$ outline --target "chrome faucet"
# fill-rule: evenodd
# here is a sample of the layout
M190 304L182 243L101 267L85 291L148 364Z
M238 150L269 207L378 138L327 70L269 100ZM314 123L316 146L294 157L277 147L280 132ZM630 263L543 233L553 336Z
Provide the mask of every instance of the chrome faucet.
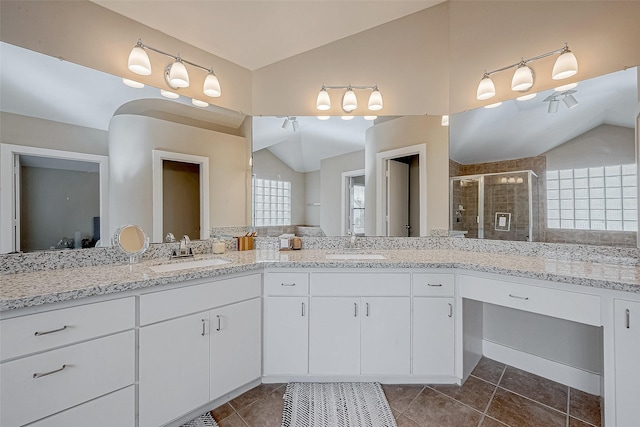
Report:
M193 257L193 252L190 246L191 242L188 236L184 235L180 241L179 251L173 251L171 258L189 257Z
M349 242L346 248L355 249L357 248L356 243L357 243L356 238L357 238L356 233L352 232L351 230L347 230L347 234L349 237Z

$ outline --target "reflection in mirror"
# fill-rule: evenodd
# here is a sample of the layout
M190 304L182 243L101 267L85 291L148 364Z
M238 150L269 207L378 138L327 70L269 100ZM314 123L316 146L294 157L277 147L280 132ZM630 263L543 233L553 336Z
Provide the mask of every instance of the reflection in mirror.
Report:
M120 250L129 256L130 263L137 262L147 249L149 244L149 239L140 227L133 225L129 225L119 228L114 234L114 241Z
M57 247L77 247L76 232L80 230L80 246L89 246L101 235L103 244L108 245L116 224L135 223L154 233L151 179L151 146L160 139L149 136L155 133L171 139L172 143L162 142L162 149L209 157L212 164L211 182L225 180L225 186L211 186L211 201L228 200L224 207L214 210L188 233L194 237L208 236L210 226L247 226L249 142L244 136L248 131L243 114L212 105L205 108L192 107L190 99L182 96L174 100L164 99L157 88L147 86L137 89L124 85L121 77L117 77L5 43L0 41L0 85L2 92L0 99L0 126L2 130L2 146L16 146L8 156L1 155L0 173L2 189L15 188L11 172L14 154L85 161L82 156L96 156L105 160L99 171L100 189L92 192L92 197L100 197L100 211L92 214L100 222L101 233L94 233L92 224L76 224L67 226L55 221L56 216L49 215L41 222L52 236L42 243L21 242L20 234L43 240L46 233L38 229L14 229L12 214L16 201L15 192L3 191L0 209L0 253ZM55 200L36 200L47 206L42 215L54 206L68 205L65 193ZM78 200L72 197L82 208L74 208L75 214L91 205L88 199ZM32 150L67 153L51 155ZM150 133L144 134L140 129L144 127ZM115 147L122 140L122 146Z
M534 98L525 101L511 100L494 109L479 109L454 115L450 119L450 172L452 187L450 222L453 228L467 228L467 237L483 237L476 228L484 228L484 238L504 238L508 233L495 231L500 227L500 213L510 214L511 224L525 210L517 196L510 202L506 185L492 197L484 191L484 221L475 227L469 223L470 212L467 208L480 202L460 202L458 194L466 183L466 192L476 193L480 178L491 174L530 170L538 177L537 215L531 216L539 233L528 234L533 241L575 243L634 247L637 243L637 184L635 158L635 128L638 103L637 70L633 68L579 82L568 94L565 87L539 93ZM523 235L512 233L515 240L523 240ZM487 228L496 232L491 236L486 233Z

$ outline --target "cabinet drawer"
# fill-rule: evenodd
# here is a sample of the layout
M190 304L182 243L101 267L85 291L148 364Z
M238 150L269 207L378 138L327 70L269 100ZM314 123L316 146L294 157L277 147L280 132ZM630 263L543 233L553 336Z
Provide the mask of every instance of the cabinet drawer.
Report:
M412 275L413 296L454 296L454 283L455 281L454 274L450 273L417 273Z
M601 326L600 300L599 296L536 286L498 280L464 275L459 275L459 293L462 298L467 298L559 318L596 326Z
M114 335L0 364L0 376L2 380L0 387L0 425L7 427L20 426L133 384L135 380L135 331L128 331Z
M307 295L309 291L309 273L269 273L265 275L266 287L266 294L272 296L294 296Z
M406 273L312 273L310 280L310 292L314 296L410 296L410 274Z
M30 427L50 427L91 425L91 427L135 427L135 390L133 385L126 388L100 398L91 401L55 415L30 425Z
M206 310L236 302L261 296L261 274L252 275L227 279L196 285L142 295L140 299L140 326L197 312Z
M8 319L0 321L0 334L2 341L0 348L0 360L5 360L110 334L135 327L135 301L133 297L79 306Z

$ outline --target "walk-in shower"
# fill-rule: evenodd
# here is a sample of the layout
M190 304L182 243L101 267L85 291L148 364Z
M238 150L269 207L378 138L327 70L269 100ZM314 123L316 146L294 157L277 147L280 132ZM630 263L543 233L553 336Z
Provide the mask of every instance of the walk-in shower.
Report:
M456 234L463 234L469 238L504 240L534 241L539 240L539 214L538 177L532 170L514 172L494 173L452 177L450 181L450 198L451 202L450 217L450 229Z

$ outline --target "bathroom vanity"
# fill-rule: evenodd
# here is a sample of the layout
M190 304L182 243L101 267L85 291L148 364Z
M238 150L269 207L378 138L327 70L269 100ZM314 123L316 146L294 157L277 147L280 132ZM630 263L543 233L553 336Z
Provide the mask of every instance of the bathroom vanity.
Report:
M176 426L227 401L262 382L305 381L379 381L385 383L463 383L481 356L506 359L516 366L604 397L605 426L631 426L640 415L640 368L636 359L640 351L640 270L634 265L621 265L455 250L380 250L370 259L330 259L336 251L306 250L282 254L272 249L225 253L226 264L188 269L157 271L158 260L131 265L116 265L2 275L0 326L1 425L20 426L29 423L36 426L72 425L92 415L119 426ZM603 353L602 375L490 344L483 336L484 308L492 305L548 316L598 328L602 336L602 347L583 350Z

